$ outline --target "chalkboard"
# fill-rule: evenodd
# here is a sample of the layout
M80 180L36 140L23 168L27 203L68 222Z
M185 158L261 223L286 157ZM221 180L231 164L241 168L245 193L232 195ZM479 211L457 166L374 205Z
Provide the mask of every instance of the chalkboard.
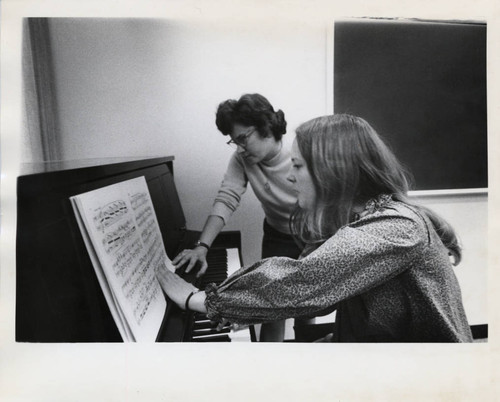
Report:
M468 23L421 21L380 20L336 21L334 32L334 113L348 113L362 117L370 123L385 140L414 177L414 190L470 189L488 187L487 166L486 54L486 24L472 22Z

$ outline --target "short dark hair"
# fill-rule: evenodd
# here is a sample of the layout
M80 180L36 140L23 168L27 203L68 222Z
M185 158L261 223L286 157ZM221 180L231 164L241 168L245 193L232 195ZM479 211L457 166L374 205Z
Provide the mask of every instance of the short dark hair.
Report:
M277 141L281 140L283 134L286 134L286 122L283 111L279 110L275 112L273 107L265 97L259 94L244 94L239 100L229 99L219 104L216 114L216 126L223 135L228 135L232 132L234 124L241 124L247 126L254 126L261 137L268 137L273 136Z

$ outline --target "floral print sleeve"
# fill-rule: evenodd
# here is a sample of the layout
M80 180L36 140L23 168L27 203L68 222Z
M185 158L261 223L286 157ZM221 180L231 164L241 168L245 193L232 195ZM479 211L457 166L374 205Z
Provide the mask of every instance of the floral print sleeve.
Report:
M206 289L207 296L206 303L209 318L216 320L226 319L236 324L249 324L295 317L312 315L341 301L364 292L388 280L411 267L415 258L421 255L426 244L427 234L426 225L421 217L410 209L402 206L395 202L390 202L383 208L379 208L357 221L342 228L331 238L311 254L300 260L295 260L284 257L275 257L260 261L246 268L242 268L219 286L211 285Z

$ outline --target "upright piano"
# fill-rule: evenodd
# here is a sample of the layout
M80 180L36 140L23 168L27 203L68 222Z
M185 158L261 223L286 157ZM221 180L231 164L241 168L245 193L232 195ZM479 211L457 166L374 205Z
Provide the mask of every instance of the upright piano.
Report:
M182 249L192 247L200 233L186 229L186 221L173 178L173 156L132 160L113 158L113 159L42 163L26 165L17 183L16 296L16 342L122 342L121 338L104 297L73 212L69 197L144 175L148 186L167 254L171 260ZM183 311L173 303L169 301L157 342L224 341L239 340L248 341L255 340L253 328L235 333L227 327L217 332L205 317L197 313ZM241 239L239 231L222 232L215 241L207 257L209 268L200 281L192 274L179 273L202 289L209 282L220 283L232 271L240 267Z

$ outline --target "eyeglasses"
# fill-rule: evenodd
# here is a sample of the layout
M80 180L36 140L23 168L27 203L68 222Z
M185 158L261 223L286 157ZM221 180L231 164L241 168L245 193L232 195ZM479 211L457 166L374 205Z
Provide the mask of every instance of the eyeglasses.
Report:
M232 139L227 142L226 144L232 146L230 147L237 148L238 146L245 147L246 147L248 139L255 131L256 133L256 129L252 129L251 131L245 134L243 134L239 135L236 139Z

